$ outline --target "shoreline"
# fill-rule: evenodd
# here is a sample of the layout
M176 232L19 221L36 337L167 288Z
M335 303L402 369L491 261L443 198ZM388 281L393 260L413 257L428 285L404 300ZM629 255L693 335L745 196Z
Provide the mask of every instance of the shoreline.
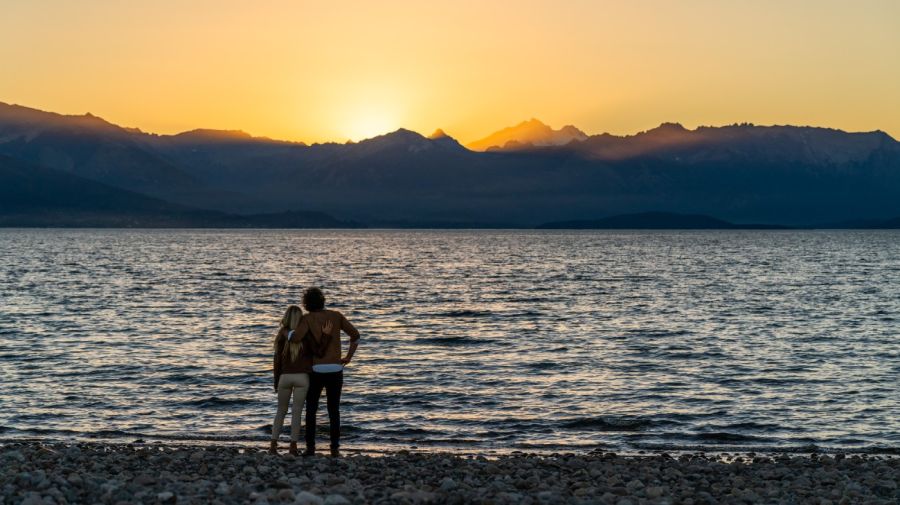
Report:
M900 457L900 447L886 446L852 447L839 447L808 445L774 446L710 445L664 445L644 447L622 447L606 444L541 444L496 446L437 444L425 442L388 442L376 445L358 441L351 437L345 437L346 448L341 451L355 454L375 456L395 454L401 452L420 454L440 454L464 457L469 456L497 457L523 455L533 456L576 455L588 455L602 453L612 453L625 457L651 457L655 455L666 454L674 456L702 454L708 457L730 458L743 456L786 457L806 457L813 455L884 457ZM31 443L51 445L105 444L114 446L123 445L139 447L175 447L184 449L231 448L254 450L267 445L270 438L228 437L199 437L195 438L159 436L105 437L97 436L51 437L35 436L0 436L0 447L11 444ZM286 432L282 437L282 441L287 440Z
M610 452L536 454L524 452L485 456L476 451L470 454L442 451L388 451L376 455L345 449L343 458L327 458L327 450L314 458L297 458L286 455L287 443L281 443L278 457L267 454L262 445L184 445L161 443L137 444L98 442L0 441L0 488L5 503L39 504L44 503L288 503L322 505L361 503L596 503L616 505L730 503L900 503L900 456L833 454L790 455L685 453L673 456L668 454L622 455Z

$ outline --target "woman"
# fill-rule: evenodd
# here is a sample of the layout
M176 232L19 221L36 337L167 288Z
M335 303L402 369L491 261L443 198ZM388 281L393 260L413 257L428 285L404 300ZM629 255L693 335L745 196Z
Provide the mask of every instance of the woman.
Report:
M301 309L294 304L287 308L273 342L274 354L274 386L278 396L278 406L273 425L269 452L277 455L277 442L280 435L290 399L293 394L293 404L291 426L290 454L298 455L297 442L299 438L302 410L309 386L309 375L312 370L312 359L313 343L308 329L302 335L298 335L295 331L303 317ZM330 327L323 327L323 331L330 331Z

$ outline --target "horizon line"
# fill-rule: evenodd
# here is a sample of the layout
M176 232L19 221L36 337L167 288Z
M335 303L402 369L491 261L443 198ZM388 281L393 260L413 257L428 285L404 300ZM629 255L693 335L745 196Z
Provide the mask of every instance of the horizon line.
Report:
M309 142L304 140L293 140L253 134L243 129L198 127L173 133L162 133L144 130L137 126L127 126L113 122L100 115L88 111L83 113L64 113L41 109L35 107L0 100L0 105L16 107L53 115L72 118L85 118L92 117L125 130L135 130L143 134L161 137L172 137L184 134L201 131L243 134L252 139L309 146L335 144L342 145L360 143L402 131L409 131L429 140L430 136L413 129L402 126L368 137L357 140L350 139ZM567 123L557 129L534 116L511 125L500 127L474 140L463 142L458 138L448 134L444 128L436 127L433 133L443 132L445 136L455 140L464 147L482 140L503 130L517 127L535 121L556 131L569 127L574 127L589 137L608 135L616 137L631 137L651 131L667 125L678 126L690 132L705 128L720 128L742 126L767 128L788 127L821 129L837 131L849 134L884 134L896 142L896 138L885 130L881 129L852 131L836 127L805 124L763 124L745 121L717 125L711 124L697 124L691 129L679 121L663 121L655 126L630 133L614 133L607 131L596 133L589 133L572 123Z

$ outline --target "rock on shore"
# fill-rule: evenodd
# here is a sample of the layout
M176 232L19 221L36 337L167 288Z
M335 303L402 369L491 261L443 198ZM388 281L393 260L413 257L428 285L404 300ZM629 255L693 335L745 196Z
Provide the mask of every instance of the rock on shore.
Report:
M88 443L70 444L29 442L0 444L0 496L2 503L31 505L60 503L159 504L176 503L345 505L366 503L529 504L580 503L625 504L798 503L823 504L900 503L900 457L819 455L800 457L748 455L728 458L700 455L623 457L608 453L542 456L518 454L491 459L442 453L419 454L402 452L379 456L352 455L343 458L271 456L256 448L218 447L192 447Z

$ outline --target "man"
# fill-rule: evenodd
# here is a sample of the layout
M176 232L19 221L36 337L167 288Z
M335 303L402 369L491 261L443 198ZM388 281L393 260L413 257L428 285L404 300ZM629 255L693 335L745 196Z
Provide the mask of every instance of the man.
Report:
M303 456L311 456L315 454L316 415L322 390L325 389L327 397L327 408L330 425L331 456L336 457L340 456L339 448L340 438L340 418L339 405L343 381L343 369L352 359L357 349L360 335L357 329L338 311L325 309L325 296L319 288L311 287L306 290L302 299L302 303L308 313L303 317L295 333L304 336L308 330L312 333L313 355L313 363L309 388L306 398L306 427L305 436L307 448ZM342 357L342 349L340 337L342 331L350 337L350 343L346 357Z

